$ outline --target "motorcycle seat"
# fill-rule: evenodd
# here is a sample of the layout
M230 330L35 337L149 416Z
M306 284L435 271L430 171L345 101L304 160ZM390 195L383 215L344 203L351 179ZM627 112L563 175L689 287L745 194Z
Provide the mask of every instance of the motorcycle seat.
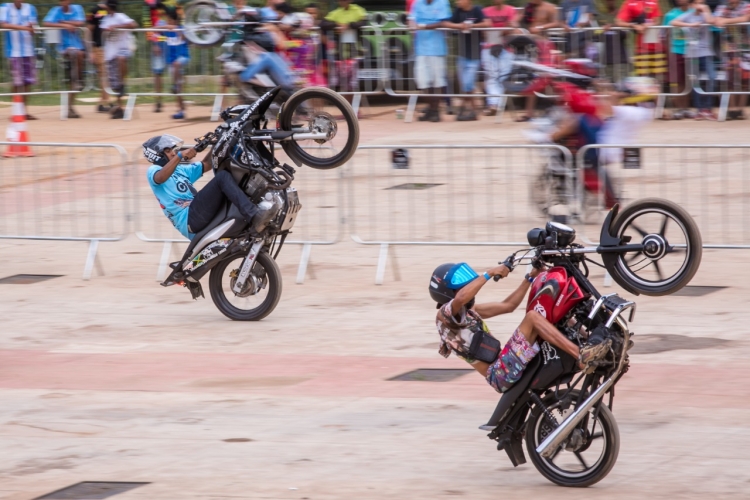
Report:
M246 224L238 208L233 205L227 200L207 226L193 237L180 262L183 262L197 251L199 251L207 244L211 241L202 241L205 236L215 228L227 221L233 219L236 221L229 230L225 232L224 236L230 235L234 235L237 230L244 228ZM200 243L201 248L197 248Z

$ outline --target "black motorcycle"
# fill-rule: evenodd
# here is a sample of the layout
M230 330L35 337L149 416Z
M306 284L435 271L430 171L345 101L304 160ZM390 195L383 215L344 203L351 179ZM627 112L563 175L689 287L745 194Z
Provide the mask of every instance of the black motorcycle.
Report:
M222 112L223 123L212 132L196 139L195 149L200 152L212 146L210 157L214 170L228 170L251 201L258 206L259 212L248 225L237 208L228 202L205 229L194 236L181 260L170 264L173 271L161 285L168 286L178 284L187 287L194 298L204 297L200 280L210 271L209 290L214 303L224 315L234 320L260 320L269 315L279 302L282 289L281 275L275 261L301 210L298 192L291 186L296 172L293 167L279 162L274 156L277 143L298 167L305 165L318 169L335 168L347 162L355 152L359 141L359 125L351 106L344 98L327 88L311 87L295 93L282 104L275 128L268 128L267 110L281 89L276 88L263 95L253 104L230 107Z
M589 375L579 371L576 359L546 342L541 342L539 354L532 359L520 380L503 395L488 423L481 427L516 466L526 462L522 441L526 439L526 450L538 471L553 483L571 487L584 487L597 483L607 475L617 460L620 443L619 430L612 412L616 385L629 368L628 352L633 344L628 323L634 319L636 304L616 294L601 295L588 280L588 265L598 263L588 258L589 254L601 254L604 266L618 284L633 294L662 295L673 293L686 285L698 270L702 254L701 236L693 219L679 205L660 199L645 199L634 203L618 214L617 204L609 213L602 228L599 247L585 247L575 244L575 230L562 224L551 222L543 229L533 229L528 234L528 242L533 249L517 252L505 261L510 268L522 262L543 263L550 267L538 275L531 287L527 309L542 314L568 338L578 345L611 341L610 352Z

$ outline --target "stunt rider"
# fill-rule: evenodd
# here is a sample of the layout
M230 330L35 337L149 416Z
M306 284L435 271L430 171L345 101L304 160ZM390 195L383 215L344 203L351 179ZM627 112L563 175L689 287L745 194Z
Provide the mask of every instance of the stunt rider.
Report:
M530 285L542 270L533 269L514 292L503 301L475 304L475 296L484 285L495 276L506 277L511 270L503 263L479 276L469 265L448 263L437 267L431 277L429 288L430 295L437 303L436 327L441 338L439 353L446 358L452 352L472 365L497 392L503 393L512 387L521 377L526 366L541 349L536 339L540 338L578 359L579 365L587 374L594 371L596 362L607 354L611 343L609 339L597 345L586 345L580 348L566 337L540 313L529 311L493 362L482 361L471 356L469 350L475 335L488 335L490 342L483 341L482 345L495 341L483 319L513 312L525 297Z
M202 161L195 162L188 165L180 164L184 160L192 160L198 153L192 148L183 152L179 150L183 143L182 139L166 134L151 138L143 144L143 154L152 163L147 172L147 179L164 213L179 232L189 239L206 227L219 211L227 200L237 207L246 222L250 223L258 209L239 187L230 173L225 170L217 171L213 179L206 184L202 190L198 191L192 185L206 172L212 168L211 152L207 154Z

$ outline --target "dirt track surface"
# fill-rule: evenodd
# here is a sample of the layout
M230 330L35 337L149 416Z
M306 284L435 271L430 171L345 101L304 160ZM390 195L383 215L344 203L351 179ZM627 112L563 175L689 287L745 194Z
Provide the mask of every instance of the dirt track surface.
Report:
M750 480L750 438L747 342L748 252L708 249L692 285L729 287L701 296L639 297L631 370L618 386L614 409L622 441L618 462L605 480L588 490L567 490L550 485L529 463L515 469L477 427L485 423L497 401L495 393L474 373L444 383L387 380L416 368L464 368L466 364L438 356L433 309L426 292L428 275L438 262L464 260L481 270L506 257L509 249L482 247L399 247L391 252L383 286L373 286L379 247L355 245L346 234L337 245L314 247L305 284L294 285L301 247L285 247L279 259L285 289L277 311L259 324L226 321L209 299L192 301L186 289L160 287L154 279L162 247L133 237L100 246L99 255L105 275L81 281L86 243L0 240L1 277L16 274L50 274L63 276L29 285L0 285L0 401L0 499L31 499L81 481L131 481L151 483L114 497L118 499L178 499L501 498L746 498ZM166 114L156 115L144 106L132 122L116 122L83 107L85 119L60 123L53 108L31 111L42 119L29 125L34 141L116 142L131 151L149 136L168 131L189 139L211 128L205 107L189 113L205 118L174 126ZM521 143L519 128L507 122L403 124L390 113L362 121L362 143ZM745 123L655 123L642 136L679 144L697 136L707 143L740 143L746 135ZM479 299L501 299L521 281L521 269L507 280L485 286ZM523 316L518 312L488 322L492 330L504 341ZM594 270L593 284L603 288L603 276ZM392 263L397 263L401 280L396 282Z

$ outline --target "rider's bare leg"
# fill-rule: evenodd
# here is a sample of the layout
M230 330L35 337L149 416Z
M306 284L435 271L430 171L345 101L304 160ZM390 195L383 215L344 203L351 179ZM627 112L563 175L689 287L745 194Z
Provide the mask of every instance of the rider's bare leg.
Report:
M566 337L553 325L540 314L535 311L528 311L518 329L532 345L538 337L561 349L576 359L578 359L580 351L579 347Z

